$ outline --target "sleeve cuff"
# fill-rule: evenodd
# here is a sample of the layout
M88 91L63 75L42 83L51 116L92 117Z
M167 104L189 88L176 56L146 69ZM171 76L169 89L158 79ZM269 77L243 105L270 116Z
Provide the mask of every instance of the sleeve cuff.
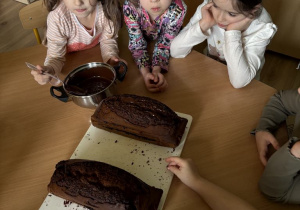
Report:
M225 41L228 43L232 42L241 41L241 32L237 30L232 30L228 31L225 31Z

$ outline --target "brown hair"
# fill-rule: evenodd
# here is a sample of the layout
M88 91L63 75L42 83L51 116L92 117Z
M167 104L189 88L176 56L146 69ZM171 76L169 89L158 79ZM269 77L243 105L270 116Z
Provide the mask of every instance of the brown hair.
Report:
M234 0L233 3L233 8L234 6L236 10L239 11L246 16L247 16L251 18L255 18L257 17L261 14L262 10L262 6L260 5L262 2L262 0Z
M114 32L113 36L115 36L118 32L119 30L122 26L123 17L121 7L120 0L98 0L98 2L100 1L102 5L105 17L109 20L111 20L113 24ZM60 3L63 0L43 0L44 4L49 12L54 10ZM110 27L112 27L111 24Z
M140 6L139 5L139 0L127 0L130 2L136 7Z

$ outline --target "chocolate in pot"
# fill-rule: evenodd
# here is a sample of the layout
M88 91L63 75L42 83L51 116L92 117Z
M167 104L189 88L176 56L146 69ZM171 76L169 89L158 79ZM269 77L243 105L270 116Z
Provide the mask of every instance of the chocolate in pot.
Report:
M104 63L96 62L88 63L80 66L75 69L68 74L65 79L62 86L57 87L53 86L50 89L50 94L55 98L61 101L66 102L71 100L77 105L82 107L95 109L101 101L103 99L111 96L116 93L116 80L123 81L127 71L127 67L125 63L120 60L117 65L113 67L108 64ZM56 94L54 90L60 94L61 95Z
M69 92L75 95L82 95L80 96L87 95L92 95L102 91L106 89L112 82L111 80L99 76L95 76L90 78L85 79L77 84L71 85L67 85L66 88Z

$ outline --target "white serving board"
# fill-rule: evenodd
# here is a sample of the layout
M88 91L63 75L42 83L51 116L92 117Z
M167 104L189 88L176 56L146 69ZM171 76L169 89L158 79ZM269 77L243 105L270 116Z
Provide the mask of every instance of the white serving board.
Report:
M170 187L173 176L173 174L166 169L167 164L164 159L170 156L180 156L190 128L192 120L192 116L186 114L176 113L181 117L186 118L188 121L180 144L175 149L156 145L136 140L97 128L91 125L83 138L72 155L70 159L84 159L101 161L125 170L136 176L149 185L163 190L163 194L159 205L158 210L162 210ZM49 193L40 208L40 210L84 210L89 209L80 205L73 203Z

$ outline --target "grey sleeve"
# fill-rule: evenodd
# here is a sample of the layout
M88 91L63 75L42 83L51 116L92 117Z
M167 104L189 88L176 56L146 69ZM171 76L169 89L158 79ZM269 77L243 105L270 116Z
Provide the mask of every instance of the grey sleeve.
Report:
M283 91L279 91L278 93L271 97L271 98L263 110L262 115L256 128L257 132L259 130L267 130L271 132L275 131L280 124L282 122L286 120L288 116L295 116L296 114L296 120L294 130L300 130L299 125L300 103L300 95L297 90L285 90Z

